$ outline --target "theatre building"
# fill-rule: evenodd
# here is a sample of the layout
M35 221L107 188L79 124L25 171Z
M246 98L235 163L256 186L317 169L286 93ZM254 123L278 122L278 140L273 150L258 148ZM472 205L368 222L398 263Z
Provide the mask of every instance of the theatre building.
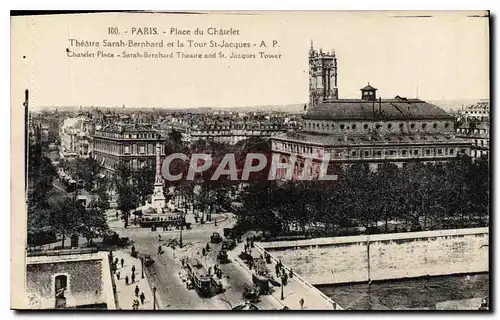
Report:
M313 176L320 172L319 165L326 154L329 158L329 168L338 168L344 165L356 163L367 163L371 170L376 170L381 163L388 162L394 163L400 167L411 161L432 162L441 162L449 160L460 154L469 154L471 146L467 140L456 137L454 125L454 117L437 106L418 99L410 99L397 96L392 99L382 99L377 97L377 89L368 84L362 89L360 99L337 99L337 61L334 53L317 52L311 47L309 55L310 68L309 105L303 117L303 126L300 132L289 132L272 137L272 151L280 154L281 163L289 162L290 155L296 157L294 176L302 173L305 159L311 158L314 164L309 170Z
M95 131L93 138L93 156L104 168L113 171L118 164L122 163L135 170L147 166L153 168L155 167L155 149L156 143L160 142L161 146L161 155L165 155L164 144L165 140L162 136L161 133L150 125L138 124L112 124Z

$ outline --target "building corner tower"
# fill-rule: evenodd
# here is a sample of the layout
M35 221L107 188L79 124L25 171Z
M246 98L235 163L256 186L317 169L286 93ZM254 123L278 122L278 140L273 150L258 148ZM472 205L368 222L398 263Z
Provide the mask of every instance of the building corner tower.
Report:
M309 52L309 104L308 108L311 108L325 101L338 99L337 74L337 58L334 50L324 53L320 47L319 51L314 49L313 43L311 40L311 46Z

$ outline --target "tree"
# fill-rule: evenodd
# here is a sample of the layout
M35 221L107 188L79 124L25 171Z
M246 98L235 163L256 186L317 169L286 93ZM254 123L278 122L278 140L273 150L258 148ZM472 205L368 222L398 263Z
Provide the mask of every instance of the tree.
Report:
M139 203L145 203L147 198L153 191L153 186L155 182L155 168L147 167L149 166L145 166L133 172L132 175L133 183L137 192L138 198Z
M87 245L90 245L93 239L100 236L104 235L105 231L107 231L109 227L103 210L101 209L96 201L92 200L86 209L81 210L81 218L80 216L81 223L78 232L87 239Z
M118 200L117 202L118 208L122 213L124 219L128 219L131 210L135 209L139 205L139 200L137 194L136 189L132 183L132 172L129 167L121 163L115 168L116 173L115 178L115 184L117 189L118 195Z
M62 246L64 249L65 240L68 235L76 234L79 230L82 223L81 217L84 210L83 206L76 200L76 196L72 197L68 197L60 199L55 205L50 217L50 222L53 227L54 231L62 238Z
M105 178L101 178L96 180L96 186L93 192L93 194L96 198L96 206L100 208L103 212L107 211L110 207L110 202L109 204L110 198L108 193L110 182Z
M78 159L76 162L76 177L84 181L85 185L85 190L91 192L94 187L95 182L96 178L99 173L101 168L97 161L91 157L87 159Z

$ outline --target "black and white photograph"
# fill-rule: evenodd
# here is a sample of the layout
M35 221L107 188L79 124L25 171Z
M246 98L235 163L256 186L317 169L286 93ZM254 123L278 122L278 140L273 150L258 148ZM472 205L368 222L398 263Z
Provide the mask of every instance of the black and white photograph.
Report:
M22 310L247 311L347 312L352 311L491 311L490 256L489 233L492 207L490 149L490 13L486 11L357 11L180 12L22 13L11 13L11 110L12 114L11 181L11 309Z

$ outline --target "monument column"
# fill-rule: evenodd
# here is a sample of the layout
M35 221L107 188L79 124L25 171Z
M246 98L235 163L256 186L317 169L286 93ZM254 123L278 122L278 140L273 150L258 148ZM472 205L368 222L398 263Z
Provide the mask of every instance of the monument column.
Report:
M166 201L163 190L163 178L161 174L161 161L160 157L161 149L159 142L156 146L156 168L154 188L154 192L152 197L152 201L153 207L157 208L157 213L163 213L163 209L166 205Z

